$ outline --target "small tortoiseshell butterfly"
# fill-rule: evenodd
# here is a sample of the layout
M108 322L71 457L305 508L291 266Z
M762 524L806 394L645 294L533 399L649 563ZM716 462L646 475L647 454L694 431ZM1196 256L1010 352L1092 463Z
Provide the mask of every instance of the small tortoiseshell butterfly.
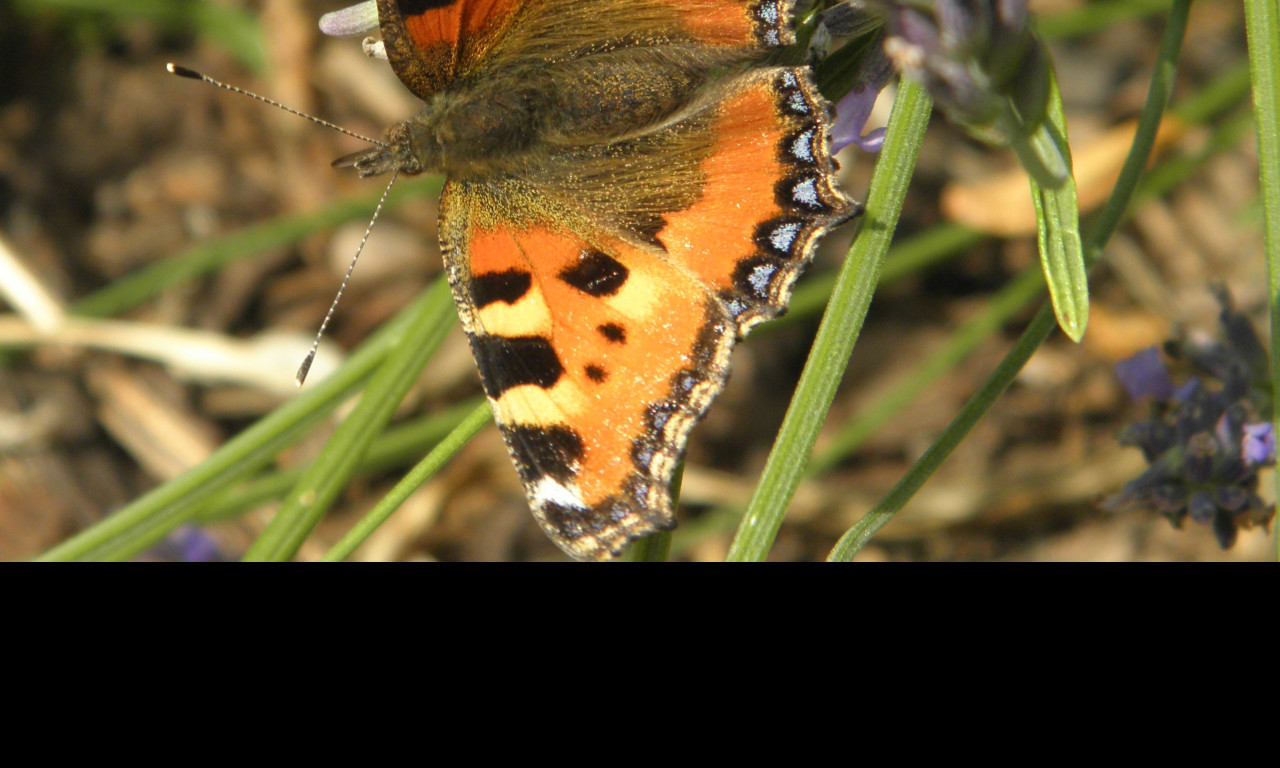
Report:
M837 188L829 145L829 110L805 67L773 64L773 54L794 41L791 0L376 0L385 51L396 74L426 105L420 113L388 130L388 144L338 160L364 177L391 171L445 173L438 231L452 291L491 404L538 522L558 547L577 559L606 559L639 536L675 525L668 485L690 429L724 385L731 347L750 327L783 311L795 279L825 231L856 213L858 207Z

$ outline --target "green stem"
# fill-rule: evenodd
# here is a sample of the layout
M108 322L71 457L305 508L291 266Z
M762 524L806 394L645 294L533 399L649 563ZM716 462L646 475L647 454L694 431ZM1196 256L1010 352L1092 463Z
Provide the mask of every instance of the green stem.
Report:
M883 148L874 170L861 229L846 259L782 426L727 559L731 561L763 561L773 543L789 503L803 475L807 460L835 393L865 318L904 200L931 109L931 102L921 86L904 80L896 98Z
M481 429L492 421L492 413L488 403L484 402L475 407L457 428L431 451L367 514L321 559L326 562L335 562L344 560L352 554L416 490L431 477L469 441Z
M123 560L140 553L197 513L204 501L223 489L240 481L269 464L281 449L292 443L357 390L384 359L412 318L430 297L424 296L377 332L333 375L308 387L300 396L279 408L221 447L198 466L153 490L107 518L37 557L41 561L92 560Z
M457 318L446 281L442 278L425 291L428 298L410 320L396 347L373 377L357 405L336 431L319 456L308 468L290 496L264 531L244 555L244 561L287 560L293 556L341 490L375 436L384 426Z
M433 449L461 424L463 420L483 402L483 398L472 399L389 429L377 438L357 466L357 473L367 474L408 467ZM305 464L293 467L273 470L217 495L201 506L193 521L199 524L206 524L238 516L266 502L284 498L300 479L306 469Z
M1272 403L1280 402L1280 17L1276 0L1246 0L1245 5L1249 56L1254 98L1256 127L1271 321L1271 360ZM1272 415L1274 428L1280 431L1280 409L1275 409ZM1275 473L1279 484L1280 473Z
M1037 297L1042 295L1045 287L1042 271L1035 265L1025 270L989 301L981 314L966 323L951 335L946 346L914 368L906 379L844 426L823 452L813 458L808 474L815 475L828 471L854 451L865 439L894 418L944 374L970 355L975 349Z

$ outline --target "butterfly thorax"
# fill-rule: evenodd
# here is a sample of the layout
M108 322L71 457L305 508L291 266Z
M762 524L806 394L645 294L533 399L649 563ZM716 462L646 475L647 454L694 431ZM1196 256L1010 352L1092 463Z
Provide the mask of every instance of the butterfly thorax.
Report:
M750 63L740 55L691 55L680 46L668 44L646 48L618 48L564 61L542 61L493 77L477 78L433 95L419 113L387 130L385 147L360 152L336 161L335 166L353 166L363 178L397 169L407 175L436 171L457 177L521 174L549 154L589 145L597 146L651 132L713 95L718 80Z

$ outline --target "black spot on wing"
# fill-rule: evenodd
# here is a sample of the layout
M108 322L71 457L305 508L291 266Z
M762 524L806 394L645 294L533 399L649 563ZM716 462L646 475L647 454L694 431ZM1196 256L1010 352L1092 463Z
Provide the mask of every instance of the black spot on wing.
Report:
M626 332L623 326L616 323L606 323L598 326L596 330L607 340L612 343L621 344L626 344Z
M482 383L488 396L495 399L511 388L530 384L545 388L553 386L564 372L563 366L550 342L542 337L507 337L495 335L482 335L471 338L474 355L482 375Z
M617 293L626 282L629 272L627 268L607 254L597 250L592 249L581 251L579 263L562 271L559 276L564 282L582 292L595 297L611 296Z
M518 472L525 483L530 485L546 477L563 484L571 482L577 473L584 453L584 447L580 435L570 427L562 426L546 427L514 425L503 427L503 431L515 457Z
M584 373L590 380L596 383L603 383L607 378L607 371L599 365L589 364L584 367Z
M477 310L495 302L515 303L526 294L531 286L531 276L527 271L512 270L484 274L472 277L472 295Z
M624 522L632 512L621 500L611 497L596 508L575 508L553 503L544 506L543 511L546 520L562 538L572 541L587 536L601 537Z
M402 15L408 17L421 14L431 10L434 10L451 6L458 2L458 0L397 0L396 3Z

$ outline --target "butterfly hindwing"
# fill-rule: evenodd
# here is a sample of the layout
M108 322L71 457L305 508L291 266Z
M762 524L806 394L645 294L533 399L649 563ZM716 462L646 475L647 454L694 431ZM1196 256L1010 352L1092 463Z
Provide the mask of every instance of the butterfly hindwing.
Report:
M654 253L601 233L581 234L550 220L491 216L492 210L512 203L493 199L493 189L450 183L442 202L447 224L441 229L451 283L485 388L539 524L562 549L579 559L602 559L618 551L629 539L674 524L667 489L676 455L690 426L721 386L733 326L696 276Z

